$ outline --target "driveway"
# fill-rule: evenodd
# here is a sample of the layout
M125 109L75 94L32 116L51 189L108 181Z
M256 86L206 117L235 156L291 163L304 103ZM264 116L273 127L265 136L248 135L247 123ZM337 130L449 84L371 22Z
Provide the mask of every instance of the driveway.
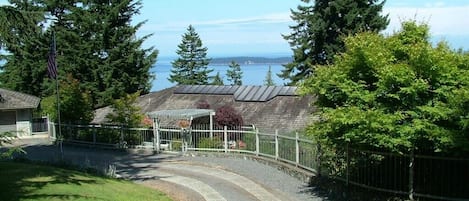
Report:
M146 150L121 151L65 145L61 154L60 148L46 139L22 139L15 144L23 146L27 153L26 157L31 160L52 161L62 160L81 166L90 167L101 170L113 170L119 176L164 192L176 200L243 200L247 201L254 200L324 200L321 198L313 195L307 184L271 166L252 160L247 157L234 157L230 155L214 155L209 157L197 156L189 154L184 155L178 154L154 154L150 151Z

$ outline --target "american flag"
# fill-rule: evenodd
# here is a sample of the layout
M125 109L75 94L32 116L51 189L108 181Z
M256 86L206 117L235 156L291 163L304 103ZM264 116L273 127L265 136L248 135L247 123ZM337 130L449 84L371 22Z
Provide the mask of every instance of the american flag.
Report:
M50 49L48 60L48 74L51 79L56 79L57 77L57 73L56 56L56 48L55 37L54 37L51 44Z

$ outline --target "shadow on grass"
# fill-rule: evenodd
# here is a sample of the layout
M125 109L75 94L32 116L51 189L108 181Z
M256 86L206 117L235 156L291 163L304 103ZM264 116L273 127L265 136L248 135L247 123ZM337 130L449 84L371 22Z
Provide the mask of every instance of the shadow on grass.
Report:
M77 172L48 166L19 162L0 162L0 186L2 186L2 191L0 191L0 197L6 201L14 201L24 199L45 200L69 197L73 198L81 195L69 195L57 194L54 189L56 187L61 189L66 188L71 188L85 184L99 184L99 181L91 178L82 176Z

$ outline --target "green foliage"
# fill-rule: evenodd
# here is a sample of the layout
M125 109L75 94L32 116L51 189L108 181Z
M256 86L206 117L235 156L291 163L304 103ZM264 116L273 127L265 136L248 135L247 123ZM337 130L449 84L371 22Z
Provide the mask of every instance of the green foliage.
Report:
M333 63L333 59L336 54L344 51L344 44L343 37L355 34L364 31L378 32L385 29L389 22L386 16L380 16L385 1L373 0L314 0L316 1L302 0L307 4L298 6L298 11L292 11L292 18L297 24L289 27L293 31L288 35L283 36L289 43L293 51L293 62L288 64L284 65L285 68L279 76L285 79L290 79L293 85L312 74L316 65L324 65Z
M218 71L215 77L214 76L212 83L210 84L215 85L222 85L220 86L224 85L223 80L219 72Z
M113 112L109 113L106 117L110 123L127 126L128 127L136 127L141 126L144 116L141 112L140 107L136 106L135 103L140 94L138 92L126 95L122 98L114 101L114 102L111 106Z
M44 17L43 13L40 8L29 1L15 1L14 6L0 6L0 20L2 25L0 29L0 43L2 50L0 59L7 63L1 66L0 81L1 87L10 89L33 95L40 96L42 91L48 88L44 83L46 76L45 72L47 57L43 57L47 54L49 45L44 40L42 28Z
M208 70L207 67L210 61L207 57L207 48L203 46L202 42L198 34L192 25L188 25L187 31L182 37L182 42L178 45L178 49L176 52L179 56L179 58L172 62L172 66L170 78L168 80L174 83L185 85L204 85L208 84L209 74L214 70Z
M3 53L3 58L7 60L0 75L0 81L4 87L42 97L46 97L54 94L55 84L47 78L47 59L52 35L55 34L57 43L57 60L59 75L59 80L66 79L66 74L71 74L79 81L81 89L89 92L94 108L108 105L115 99L119 98L125 94L137 92L148 93L151 87L151 82L154 76L150 72L150 68L156 61L157 51L152 48L145 49L140 46L150 35L139 38L134 36L143 23L131 23L133 15L137 14L141 7L141 1L124 0L98 1L76 1L72 3L60 1L47 0L45 1L14 1L13 8L22 13L32 13L36 15L27 15L29 20L35 22L27 31L16 34L14 40L4 40L5 48L11 55ZM42 26L43 18L55 19L51 25L46 27Z
M234 61L231 61L230 65L229 63L229 68L227 71L227 77L228 81L232 82L231 86L232 85L242 85L242 74L243 74L241 70L240 65Z
M60 110L61 123L85 124L90 123L94 115L91 97L89 96L89 92L82 89L78 80L74 78L69 74L65 80L60 81L59 88ZM49 115L51 121L58 121L57 110L57 98L55 94L50 96L46 97L41 100L41 108L44 115Z
M216 138L217 137L213 138L202 138L198 141L197 146L197 148L212 148L216 149L224 147L223 146L223 142L220 138Z
M20 147L8 147L8 148L4 150L0 150L0 159L5 158L10 158L15 153L19 153L26 154L26 152ZM16 134L15 136L14 133L10 132L4 132L0 133L0 148L1 148L6 144L12 144L12 140L16 138Z
M439 43L436 47L432 47L429 37L429 29L427 25L420 25L413 22L404 22L401 30L388 37L369 32L359 34L345 39L346 51L336 57L334 65L320 66L315 69L316 73L302 83L300 89L302 94L314 94L317 98L316 104L320 109L320 120L308 128L308 133L326 145L337 148L343 147L347 142L356 147L369 148L376 148L398 152L404 152L414 148L421 152L429 153L438 152L455 153L469 151L468 121L469 117L469 85L468 56L451 50L446 43Z
M266 75L266 77L264 81L264 85L269 86L275 86L275 82L273 80L272 75L271 66L269 66L269 69Z

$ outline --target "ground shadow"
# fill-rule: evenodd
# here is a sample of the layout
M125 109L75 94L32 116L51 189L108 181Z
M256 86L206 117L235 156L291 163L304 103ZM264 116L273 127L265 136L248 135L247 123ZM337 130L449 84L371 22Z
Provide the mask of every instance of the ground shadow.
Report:
M351 185L347 186L345 182L340 180L322 176L322 177L315 176L311 178L309 183L301 193L305 193L324 198L324 200L331 201L384 201L382 200L391 201L396 201L407 200L396 194L384 193L366 189L361 187Z
M95 179L81 178L69 170L57 168L50 168L50 166L38 165L31 162L3 161L0 166L0 180L2 188L0 192L0 197L6 201L13 201L25 199L51 199L57 196L59 197L68 196L68 195L38 194L34 194L47 185L62 184L80 185L87 184L99 184ZM80 195L70 195L75 197Z

